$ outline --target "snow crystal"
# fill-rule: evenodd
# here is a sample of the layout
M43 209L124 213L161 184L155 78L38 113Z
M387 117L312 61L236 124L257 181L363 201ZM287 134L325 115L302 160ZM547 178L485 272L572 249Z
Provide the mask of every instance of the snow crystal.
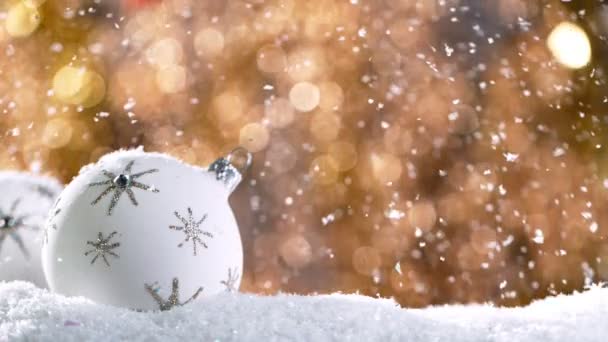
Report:
M486 305L448 306L423 309L401 309L391 300L377 299L355 295L332 295L310 296L281 295L270 297L263 297L249 294L227 293L213 297L197 299L188 305L165 312L138 312L96 304L83 298L68 298L50 293L25 282L0 283L0 340L23 341L177 341L181 340L296 341L492 341L604 341L608 331L605 318L608 313L608 289L594 287L586 292L567 296L563 295L536 302L526 308L502 309Z
M508 153L503 153L503 157L504 156L506 161L509 162L514 162L519 158L519 154L507 152Z

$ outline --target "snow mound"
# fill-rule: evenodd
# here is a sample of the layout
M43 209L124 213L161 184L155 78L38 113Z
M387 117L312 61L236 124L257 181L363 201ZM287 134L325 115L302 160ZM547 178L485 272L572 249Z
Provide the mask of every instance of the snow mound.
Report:
M166 312L138 312L96 304L84 298L68 298L54 294L24 282L0 283L0 341L181 341L185 340L252 341L448 341L604 341L608 333L608 289L593 288L584 293L556 297L537 302L525 308L500 309L482 305L438 307L418 310L399 308L393 301L353 295L306 296L284 295L265 297L247 294L225 294L197 300L189 305Z

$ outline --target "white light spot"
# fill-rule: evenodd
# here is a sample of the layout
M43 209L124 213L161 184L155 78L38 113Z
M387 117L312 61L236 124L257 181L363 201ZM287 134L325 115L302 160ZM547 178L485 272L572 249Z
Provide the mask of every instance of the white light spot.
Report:
M577 69L584 67L590 62L592 53L590 43L585 31L575 24L570 22L562 22L555 27L548 36L547 45L556 60L561 64L568 68Z

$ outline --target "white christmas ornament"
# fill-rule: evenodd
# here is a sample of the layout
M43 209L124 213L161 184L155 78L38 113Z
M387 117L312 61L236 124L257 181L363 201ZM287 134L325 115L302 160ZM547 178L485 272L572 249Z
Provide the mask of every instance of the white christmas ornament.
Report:
M40 250L45 238L44 224L50 209L62 189L62 185L54 179L23 173L8 171L0 172L0 281L24 280L29 281L40 287L47 287L40 259Z
M228 201L228 197L241 180L241 172L230 162L237 149L227 157L218 159L207 169L191 166L165 155L134 150L116 152L105 156L96 164L83 168L80 173L64 190L56 208L59 213L50 222L48 243L43 248L43 266L50 289L67 296L84 296L100 303L140 310L167 309L184 304L195 298L238 289L243 265L243 253L239 230ZM247 159L245 167L251 164L251 154L240 150Z

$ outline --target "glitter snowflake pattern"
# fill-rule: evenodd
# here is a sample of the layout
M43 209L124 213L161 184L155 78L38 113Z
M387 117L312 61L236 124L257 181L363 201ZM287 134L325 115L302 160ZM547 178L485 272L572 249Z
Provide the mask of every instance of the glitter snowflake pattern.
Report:
M159 294L159 288L149 284L145 284L145 289L153 298L158 305L161 311L166 311L171 309L177 306L182 306L187 304L198 297L199 294L203 291L203 287L199 287L197 291L185 302L180 302L179 297L179 282L178 278L173 278L172 285L172 291L170 295L166 300L162 298Z
M213 236L210 232L204 231L199 228L206 219L208 214L203 215L201 219L197 221L194 219L191 207L187 208L188 213L188 217L187 219L182 216L175 210L174 214L181 222L184 226L178 226L172 225L168 228L178 231L183 231L186 236L185 240L178 245L178 247L182 247L188 241L192 240L193 246L193 253L196 257L197 253L197 243L202 245L204 248L208 248L207 244L202 240L201 236L205 236L213 239Z
M240 276L238 269L239 268L229 268L228 271L227 279L226 280L222 280L220 283L226 287L226 291L229 292L235 292L239 289L236 288L236 284Z
M34 186L33 190L37 192L41 197L44 197L52 201L53 199L56 195L54 191L47 187L42 185L36 185L38 186Z
M57 226L54 222L55 218L60 214L62 210L60 208L56 208L53 212L53 213L49 218L45 226L44 231L44 235L45 239L44 240L45 244L48 243L49 229L57 230Z
M17 215L17 209L22 199L16 199L12 204L8 212L0 209L0 252L1 252L3 244L7 237L9 237L17 244L23 255L27 258L29 258L29 253L18 230L25 229L38 229L38 227L28 225L24 222L32 215Z
M101 232L98 233L98 238L94 241L87 241L87 245L94 247L83 254L86 256L95 253L95 255L91 261L92 266L100 256L108 267L110 266L107 257L109 255L119 259L119 255L112 251L121 245L117 242L113 243L109 241L118 233L114 231L106 237L104 238Z
M160 191L148 185L141 183L135 180L145 175L160 171L157 169L151 169L136 173L131 173L131 170L134 164L134 161L130 161L122 172L117 175L106 170L102 170L103 175L108 179L104 181L90 183L88 187L103 186L107 186L106 189L90 204L95 205L101 201L106 196L113 192L107 214L111 215L123 193L126 192L130 200L134 206L138 205L134 192L132 188L136 188L157 193Z

